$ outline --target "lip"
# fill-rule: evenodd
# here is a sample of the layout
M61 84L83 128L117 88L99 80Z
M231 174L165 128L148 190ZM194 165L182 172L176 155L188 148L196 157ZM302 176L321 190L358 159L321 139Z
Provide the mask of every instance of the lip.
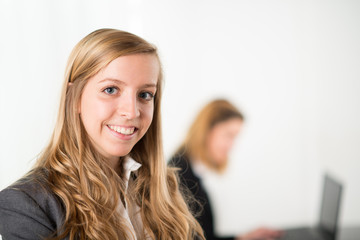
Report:
M134 126L117 125L107 124L106 126L108 130L109 130L111 134L118 138L122 140L131 140L134 136L135 135L137 134L138 130L138 128ZM134 132L132 134L128 135L123 134L116 131L112 129L111 129L109 125L114 126L116 126L124 128L135 128Z

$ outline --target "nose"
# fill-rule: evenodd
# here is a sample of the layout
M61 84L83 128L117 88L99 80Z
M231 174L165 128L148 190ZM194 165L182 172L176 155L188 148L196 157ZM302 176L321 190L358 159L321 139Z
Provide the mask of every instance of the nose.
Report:
M138 106L136 94L132 93L124 93L120 99L119 103L118 104L118 110L121 116L127 119L133 119L139 117L140 113Z

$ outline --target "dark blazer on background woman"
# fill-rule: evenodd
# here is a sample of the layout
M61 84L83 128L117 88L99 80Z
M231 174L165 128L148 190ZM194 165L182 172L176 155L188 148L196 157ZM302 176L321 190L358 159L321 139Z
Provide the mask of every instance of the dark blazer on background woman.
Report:
M199 204L193 204L190 206L195 214L196 218L204 230L205 236L207 240L232 240L236 238L232 237L216 237L214 231L214 220L210 201L205 189L199 177L195 175L191 165L188 157L184 154L176 154L169 162L170 166L179 168L180 169L178 173L179 174L180 186L188 189L196 200L200 203L201 207Z

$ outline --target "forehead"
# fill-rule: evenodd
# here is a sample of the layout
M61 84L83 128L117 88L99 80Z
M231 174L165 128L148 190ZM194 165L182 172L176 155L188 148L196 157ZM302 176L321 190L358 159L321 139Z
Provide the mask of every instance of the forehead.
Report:
M122 56L115 59L97 73L98 77L121 78L120 80L126 80L127 77L141 79L149 81L156 82L160 72L160 66L158 58L155 54L134 54L132 55Z
M241 127L243 123L243 121L239 118L231 118L229 119L224 121L218 122L220 123L215 124L214 129L235 129L233 128L237 129Z

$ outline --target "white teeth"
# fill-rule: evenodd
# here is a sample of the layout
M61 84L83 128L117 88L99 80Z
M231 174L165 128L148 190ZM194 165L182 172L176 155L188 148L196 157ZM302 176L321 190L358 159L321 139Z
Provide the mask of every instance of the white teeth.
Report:
M119 133L126 135L130 135L134 133L135 127L130 128L126 128L118 126L109 125L110 129L111 129Z

